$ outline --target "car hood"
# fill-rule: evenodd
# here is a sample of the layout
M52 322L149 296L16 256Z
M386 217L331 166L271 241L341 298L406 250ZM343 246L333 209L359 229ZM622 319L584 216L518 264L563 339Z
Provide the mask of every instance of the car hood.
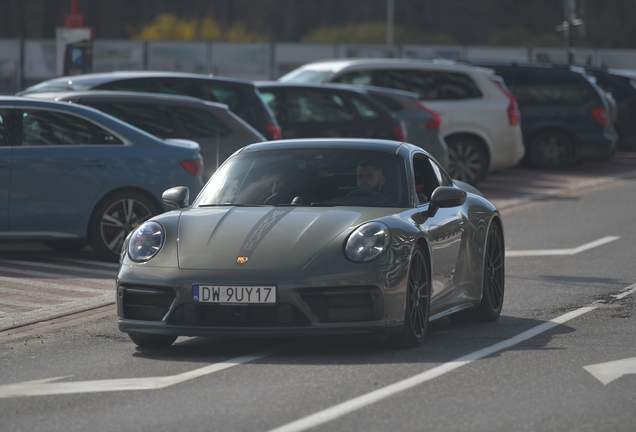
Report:
M179 219L178 240L178 266L183 269L234 270L240 267L253 270L298 269L305 267L319 252L340 235L344 235L362 223L394 213L395 209L385 209L358 207L331 207L327 208L295 207L217 207L213 208L197 208L184 211Z

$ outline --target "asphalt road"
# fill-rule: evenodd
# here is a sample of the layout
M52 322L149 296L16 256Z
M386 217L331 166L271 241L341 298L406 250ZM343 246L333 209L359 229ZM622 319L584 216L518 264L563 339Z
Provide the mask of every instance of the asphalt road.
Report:
M386 342L375 338L235 339L180 338L169 350L142 350L117 331L114 317L102 308L0 332L0 431L302 431L608 431L634 431L636 422L636 313L636 268L633 257L636 182L632 158L626 157L608 164L582 165L562 174L515 169L492 175L479 187L502 208L506 241L506 295L502 317L493 324L456 323L444 318L435 322L424 346L411 350L395 350ZM39 262L78 257L53 255L43 249L29 250L21 257ZM0 259L10 261L18 255L0 250ZM97 279L109 277L95 273L82 276ZM42 281L33 274L18 277ZM51 267L46 272L64 271ZM76 268L90 264L76 262Z

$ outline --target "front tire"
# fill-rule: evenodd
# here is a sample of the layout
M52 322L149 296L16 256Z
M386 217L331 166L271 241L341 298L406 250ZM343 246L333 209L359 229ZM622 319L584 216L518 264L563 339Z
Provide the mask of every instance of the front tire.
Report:
M89 243L96 253L110 261L118 261L121 250L126 236L148 219L161 212L150 199L136 191L122 191L106 197L96 207L89 228Z
M431 287L429 273L429 264L423 249L419 246L416 246L411 259L409 270L405 306L404 325L402 331L396 336L395 341L396 346L400 348L414 348L419 346L425 338L429 326L430 310L430 303Z
M177 336L167 335L148 334L136 333L128 333L129 337L137 346L145 348L161 348L171 346L177 338Z

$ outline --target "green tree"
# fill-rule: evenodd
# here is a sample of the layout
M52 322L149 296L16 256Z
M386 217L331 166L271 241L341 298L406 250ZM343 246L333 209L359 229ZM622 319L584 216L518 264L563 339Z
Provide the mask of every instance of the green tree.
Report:
M247 42L264 41L266 38L258 34L248 31L245 25L241 23L236 23L224 32L217 22L209 16L199 20L190 20L180 19L173 15L169 14L161 14L150 24L145 26L139 31L135 33L131 38L135 39L149 41L169 40L172 41L188 41L197 40L216 41Z

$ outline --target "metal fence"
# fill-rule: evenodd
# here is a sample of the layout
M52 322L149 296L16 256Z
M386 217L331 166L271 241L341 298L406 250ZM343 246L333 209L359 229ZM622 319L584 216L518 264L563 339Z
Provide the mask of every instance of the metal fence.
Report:
M492 60L535 61L555 63L564 63L568 60L565 48L551 48L403 45L327 44L253 43L193 42L151 42L120 40L95 40L93 44L93 72L103 72L121 70L157 70L202 73L254 80L276 79L287 72L307 62L329 58L364 57L375 57L426 59L440 58L460 60ZM46 79L55 77L55 39L2 39L0 43L0 94L12 94L21 89ZM636 69L636 50L576 49L574 53L574 63L582 65L604 66L625 69Z

